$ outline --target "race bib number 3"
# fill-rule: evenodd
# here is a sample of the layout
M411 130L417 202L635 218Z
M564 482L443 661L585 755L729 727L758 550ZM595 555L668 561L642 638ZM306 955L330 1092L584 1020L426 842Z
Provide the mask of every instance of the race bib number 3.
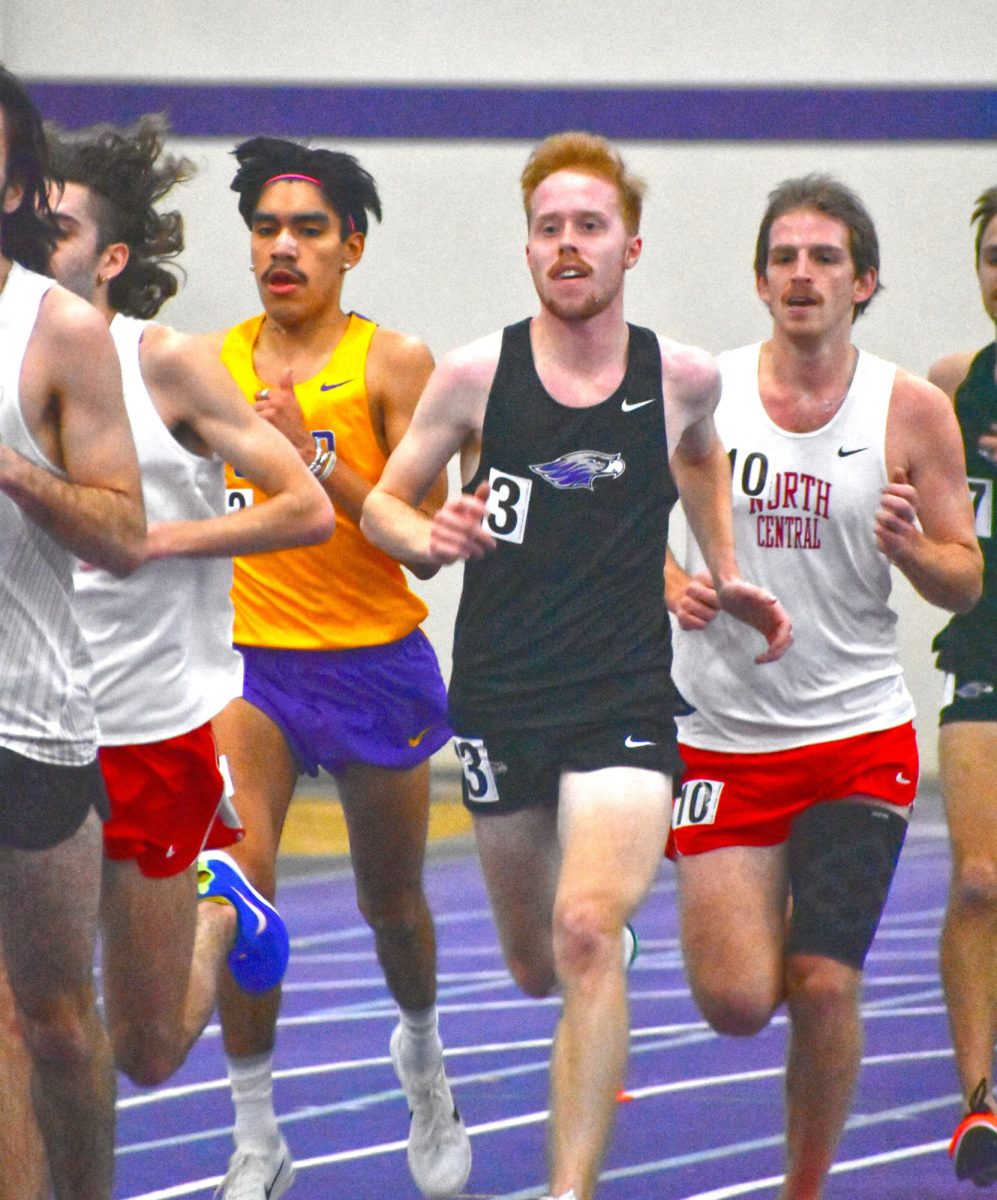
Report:
M501 472L491 467L489 474L490 492L486 508L485 526L495 538L522 545L525 534L532 480Z
M698 779L685 782L673 805L672 829L715 823L718 806L724 783L720 781Z
M499 797L487 751L482 738L457 738L454 743L456 752L460 761L468 800L480 803L493 803L498 801Z

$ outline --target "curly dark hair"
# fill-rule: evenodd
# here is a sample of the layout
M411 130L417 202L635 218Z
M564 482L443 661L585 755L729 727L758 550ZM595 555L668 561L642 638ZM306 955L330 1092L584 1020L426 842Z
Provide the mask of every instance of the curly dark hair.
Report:
M184 247L183 220L179 211L158 212L155 206L176 184L191 179L195 169L192 161L162 152L167 123L161 115L148 114L124 129L102 124L71 133L47 124L52 176L59 183L72 182L86 187L94 197L99 251L116 242L127 244L129 256L125 269L108 283L108 302L115 311L148 320L179 288L178 269L163 265L180 254Z
M40 114L21 82L0 64L0 107L3 111L7 162L7 182L20 186L24 193L16 211L0 214L0 253L29 269L49 275L49 258L58 240L59 230L50 209L47 191L48 155Z
M286 139L260 136L241 143L232 151L240 165L230 187L239 194L238 209L249 228L263 188L276 175L301 175L317 180L326 199L340 219L340 236L343 241L352 232L368 233L368 211L380 222L382 215L381 205L374 179L352 155L337 151L310 148Z

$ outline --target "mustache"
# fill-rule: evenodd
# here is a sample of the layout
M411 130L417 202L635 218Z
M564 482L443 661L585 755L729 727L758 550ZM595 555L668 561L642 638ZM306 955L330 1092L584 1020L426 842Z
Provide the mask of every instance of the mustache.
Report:
M280 264L274 264L267 268L262 277L262 281L265 283L269 282L273 275L280 273L280 274L289 276L299 282L305 282L306 280L304 273L292 266Z
M558 273L566 269L576 269L588 274L592 271L589 265L579 256L571 254L560 255L548 270L548 275L552 277Z

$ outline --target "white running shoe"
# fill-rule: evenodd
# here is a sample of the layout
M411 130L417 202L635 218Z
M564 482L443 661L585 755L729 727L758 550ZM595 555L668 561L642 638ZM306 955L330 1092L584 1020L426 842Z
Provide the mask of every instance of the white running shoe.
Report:
M214 1195L217 1200L278 1200L291 1186L295 1177L294 1166L286 1143L282 1137L274 1154L267 1154L255 1148L237 1149L231 1157L226 1175Z
M409 1169L414 1181L427 1200L451 1200L460 1193L470 1174L472 1157L469 1137L455 1105L445 1074L442 1058L434 1074L425 1080L402 1072L400 1045L404 1028L399 1024L391 1034L390 1051L393 1066L407 1098L410 1111L410 1129L407 1151Z

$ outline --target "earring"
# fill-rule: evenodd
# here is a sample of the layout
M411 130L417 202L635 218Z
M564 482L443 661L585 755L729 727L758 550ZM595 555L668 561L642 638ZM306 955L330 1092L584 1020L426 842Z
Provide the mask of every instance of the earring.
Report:
M105 277L102 273L98 273L96 277L96 283L98 287L104 285L107 281Z

